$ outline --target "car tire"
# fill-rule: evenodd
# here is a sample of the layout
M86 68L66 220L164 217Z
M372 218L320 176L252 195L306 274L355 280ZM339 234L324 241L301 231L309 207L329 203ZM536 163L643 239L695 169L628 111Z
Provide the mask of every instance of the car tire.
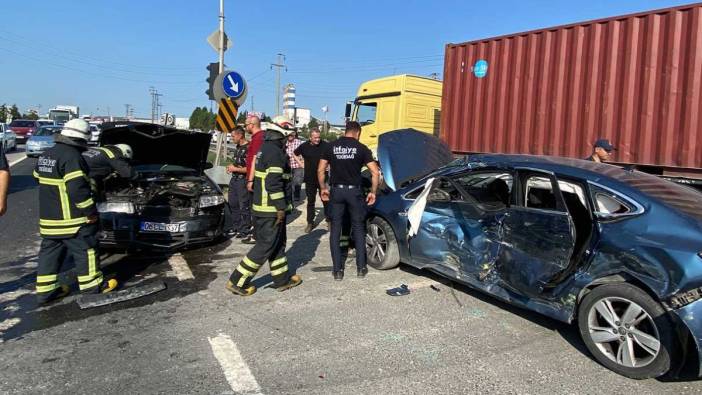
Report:
M400 264L400 258L397 240L391 226L383 219L379 217L374 217L368 221L367 226L366 239L367 263L376 270L385 270L394 268Z
M662 306L641 289L631 284L621 283L599 286L585 296L579 307L578 318L578 326L582 339L590 352L598 362L616 373L634 379L644 379L660 377L670 371L676 358L678 349L675 340L673 323Z

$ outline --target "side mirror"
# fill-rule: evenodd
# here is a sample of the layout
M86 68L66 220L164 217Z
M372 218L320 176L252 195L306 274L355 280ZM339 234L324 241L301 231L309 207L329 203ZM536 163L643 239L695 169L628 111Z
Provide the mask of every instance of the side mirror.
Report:
M451 200L449 193L443 190L439 189L433 189L429 194L427 198L428 201L435 202L450 202Z
M352 104L351 102L347 102L345 108L345 118L350 119L351 115L352 108Z

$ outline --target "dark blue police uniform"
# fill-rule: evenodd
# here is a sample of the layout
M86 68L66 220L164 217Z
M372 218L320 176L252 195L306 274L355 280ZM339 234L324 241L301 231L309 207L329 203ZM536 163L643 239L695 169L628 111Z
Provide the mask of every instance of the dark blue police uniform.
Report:
M330 166L330 205L331 223L330 246L334 273L343 272L344 268L340 243L341 239L344 214L348 212L350 218L353 238L356 249L356 262L358 271L366 269L365 227L366 205L363 191L361 169L373 161L372 152L356 139L344 136L329 144L322 157Z

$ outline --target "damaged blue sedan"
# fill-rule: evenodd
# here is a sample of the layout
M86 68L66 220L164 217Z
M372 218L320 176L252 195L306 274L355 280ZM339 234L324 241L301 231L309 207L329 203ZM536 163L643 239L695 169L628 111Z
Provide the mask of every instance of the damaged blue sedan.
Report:
M409 130L381 134L378 157L387 187L369 214L367 244L369 264L376 269L390 269L402 263L435 272L510 303L568 323L577 323L583 341L596 360L618 374L637 379L677 375L684 369L702 375L702 193L647 174L604 164L566 158L513 155L474 155L454 160L447 147L433 136Z

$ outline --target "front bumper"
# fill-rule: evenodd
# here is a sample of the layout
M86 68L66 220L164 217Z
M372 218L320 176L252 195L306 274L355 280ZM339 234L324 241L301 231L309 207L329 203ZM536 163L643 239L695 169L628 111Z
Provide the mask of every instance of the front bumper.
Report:
M686 326L695 342L695 347L697 354L697 360L698 364L695 368L695 372L694 373L696 377L702 377L702 298L696 301L676 310L672 310L672 313L676 315L680 321Z
M222 229L224 220L223 208L214 212L186 219L162 218L148 218L136 215L119 213L100 213L100 229L97 237L101 246L123 249L135 249L140 248L158 250L175 250L197 244L211 242L222 235ZM145 232L140 230L140 225L142 221L161 223L176 223L185 224L185 231L176 233L162 232Z

